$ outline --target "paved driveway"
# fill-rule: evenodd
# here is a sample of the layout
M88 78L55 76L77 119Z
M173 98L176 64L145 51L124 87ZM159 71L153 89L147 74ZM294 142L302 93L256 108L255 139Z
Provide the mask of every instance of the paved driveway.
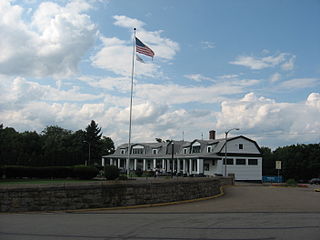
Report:
M308 188L295 188L279 187L265 186L258 184L253 184L239 183L235 186L224 188L225 195L222 197L210 200L178 205L174 205L152 208L132 209L124 211L127 212L150 212L154 213L161 212L169 212L173 213L186 212L202 212L206 213L229 212L289 212L312 213L320 213L320 193L314 192L315 186L311 186ZM124 212L121 210L117 210L117 212Z
M281 188L241 185L227 188L225 196L216 199L186 204L151 208L73 213L44 213L22 214L0 214L0 239L10 240L15 239L23 240L54 239L116 239L187 240L225 240L229 239L244 240L295 239L320 240L320 193L313 192L311 188Z

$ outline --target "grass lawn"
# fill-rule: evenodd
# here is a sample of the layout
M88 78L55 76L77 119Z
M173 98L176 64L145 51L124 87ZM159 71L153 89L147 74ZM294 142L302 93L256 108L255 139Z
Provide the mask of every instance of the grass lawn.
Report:
M6 184L4 185L11 184L49 184L56 183L60 184L67 183L85 183L92 182L96 182L99 180L86 180L68 179L1 179L0 182L0 186Z

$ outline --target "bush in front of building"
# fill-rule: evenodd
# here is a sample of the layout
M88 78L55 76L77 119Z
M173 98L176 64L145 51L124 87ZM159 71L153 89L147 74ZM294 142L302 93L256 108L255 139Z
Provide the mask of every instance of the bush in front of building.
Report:
M288 185L291 186L296 186L297 185L297 181L296 183L295 179L291 179L293 178L289 179L286 181L287 186Z
M141 177L143 174L143 173L142 169L139 168L135 170L135 174L137 177Z
M111 165L107 165L109 166L105 166L105 176L107 180L114 180L118 178L120 173L119 168L118 170L117 166Z
M97 176L99 172L97 168L92 166L88 166L80 165L79 166L75 166L73 169L73 176L76 178L83 180L87 180L92 179Z
M49 179L55 178L62 179L70 178L87 179L92 179L97 175L98 171L95 167L85 166L73 166L68 167L62 166L39 167L19 166L3 166L1 171L4 176L8 179L23 178Z

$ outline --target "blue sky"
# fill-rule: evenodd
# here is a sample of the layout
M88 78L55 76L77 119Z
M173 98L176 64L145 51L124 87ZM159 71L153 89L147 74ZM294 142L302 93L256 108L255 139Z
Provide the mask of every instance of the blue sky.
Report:
M300 1L289 0L273 1L225 1L203 0L194 1L172 0L153 1L135 0L101 0L11 1L5 0L0 3L0 30L2 34L0 60L0 118L4 126L10 126L20 131L40 131L48 125L56 125L73 130L84 129L93 118L102 128L103 134L112 138L117 145L127 141L128 128L133 27L137 28L137 36L155 52L154 61L144 55L145 65L137 61L135 71L133 126L133 141L151 142L156 137L181 140L183 132L185 140L208 138L208 130L215 129L218 137L223 137L226 130L237 127L241 130L230 134L242 134L255 140L262 146L274 147L300 143L319 143L320 133L320 0Z

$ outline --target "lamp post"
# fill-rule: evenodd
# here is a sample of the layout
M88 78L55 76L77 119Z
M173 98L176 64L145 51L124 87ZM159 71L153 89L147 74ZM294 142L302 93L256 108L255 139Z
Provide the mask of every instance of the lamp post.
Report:
M237 131L241 129L237 128L232 128L225 132L225 151L224 166L225 166L224 171L224 175L226 178L227 174L227 137L229 132L233 130L237 130Z
M90 165L90 162L91 158L90 160L91 156L90 157L91 153L91 146L90 142L84 140L83 142L88 144L88 161L89 162L85 161L85 166Z

